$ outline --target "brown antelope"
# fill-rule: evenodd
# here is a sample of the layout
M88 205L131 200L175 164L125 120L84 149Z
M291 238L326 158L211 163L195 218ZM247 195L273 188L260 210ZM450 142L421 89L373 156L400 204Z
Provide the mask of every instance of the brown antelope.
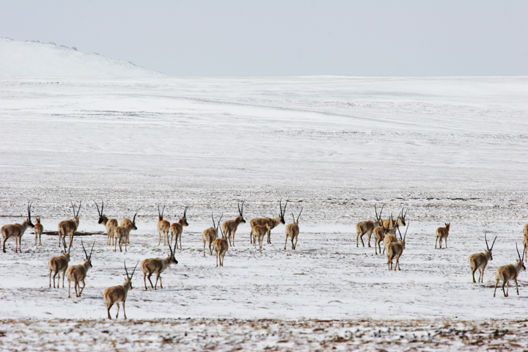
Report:
M93 267L91 262L91 258L95 242L93 243L90 255L88 255L81 239L81 244L86 258L83 264L70 266L66 272L66 276L68 279L69 284L68 293L68 298L70 298L71 283L73 280L76 296L76 297L80 297L85 287L85 280L88 270ZM80 281L83 285L81 289L80 285Z
M141 263L141 268L144 274L144 280L145 290L147 290L146 279L148 278L152 288L156 290L158 279L160 282L160 288L163 289L162 283L161 274L166 268L172 264L179 264L175 257L176 243L173 250L170 241L168 245L170 251L170 255L165 258L152 258L144 259ZM152 274L156 274L156 280L155 285L152 284L151 279Z
M213 241L213 245L212 246L214 250L216 253L216 265L218 268L218 264L223 267L224 259L225 254L229 248L229 244L227 239L221 228L221 226L219 226L221 232L222 238L218 238Z
M94 201L95 205L96 205L99 216L98 224L102 224L105 226L107 233L107 245L112 245L115 243L114 234L114 230L118 225L118 223L116 219L109 219L103 214L104 208L104 201L102 201L102 205L100 210L98 204Z
M103 292L103 298L107 306L108 319L111 319L110 310L114 303L117 305L116 319L118 318L119 310L119 302L122 302L124 317L124 319L127 319L125 308L125 302L127 297L128 291L133 289L132 284L132 279L138 264L137 263L131 275L129 275L126 266L126 260L124 266L127 279L125 281L122 285L114 286L106 288Z
M267 232L268 236L267 241L268 244L271 244L270 236L271 230L272 229L276 227L280 223L285 224L285 220L284 217L288 201L287 200L283 209L282 205L282 201L280 199L280 213L278 217L274 218L256 218L251 220L250 223L251 227L253 227L257 225L264 225L269 222L271 229ZM250 241L252 241L252 237L250 235Z
M262 243L265 236L271 229L271 224L270 226L269 222L264 225L257 225L251 228L250 237L252 237L252 241L254 245L255 249L257 245L257 240L259 244L259 248L262 249Z
M27 208L28 212L28 218L21 224L17 223L13 224L3 225L1 229L3 240L3 252L6 253L5 244L8 238L15 237L15 253L20 252L21 254L21 239L28 227L34 228L34 225L31 220L31 203L29 203Z
M368 235L368 245L370 248L370 241L374 228L380 226L382 219L381 221L381 217L382 211L384 206L381 208L379 216L378 215L376 205L375 207L376 219L373 223L373 221L364 221L358 222L356 225L357 237L357 247L359 247L359 239L361 239L363 247L365 247L363 239L364 234Z
M36 222L34 225L35 242L35 246L37 246L37 241L38 243L38 245L42 245L41 240L41 236L43 232L43 226L41 223L41 219L40 217L36 217Z
M202 236L203 241L204 245L204 256L205 258L206 247L206 243L208 243L209 247L210 255L212 255L212 243L217 239L218 235L218 227L220 223L223 214L221 215L219 221L218 219L218 223L215 223L214 216L214 214L212 214L213 227L211 227L203 231Z
M392 219L392 217L389 219L382 220L383 222L384 227L388 228L392 228L402 226L406 226L406 224L405 217L406 219L407 210L403 208L402 208L396 220Z
M66 275L66 271L70 260L70 257L71 245L67 250L65 246L61 256L53 257L48 261L49 273L49 286L51 289L51 280L52 274L54 271L53 280L53 288L55 288L55 278L58 274L57 288L59 288L60 282L60 276L61 278L60 272L62 272L63 282L62 286L64 289L64 280Z
M163 246L167 245L167 243L170 227L170 222L165 220L163 220L163 216L165 207L165 205L160 213L159 203L158 205L158 209L159 219L157 227L159 234L159 241L158 245L162 244L161 243L162 235L163 237Z
M516 245L517 252L518 256L518 259L515 264L504 265L499 267L496 272L496 280L495 289L493 297L495 297L496 291L499 281L503 281L502 288L505 297L508 297L509 289L509 280L514 280L516 287L517 291L517 295L519 295L518 285L517 280L518 275L520 271L525 271L526 269L524 262L524 250L522 259L518 250L517 243ZM507 285L507 290L504 289L505 285Z
M82 202L80 202L79 206L76 213L75 206L72 201L72 206L74 217L73 219L62 221L58 224L59 247L61 247L61 238L65 248L65 240L66 236L68 234L70 243L72 242L74 233L77 229L79 225L79 214Z
M447 248L447 238L449 234L450 227L450 223L445 223L445 227L441 227L437 228L436 232L435 249L437 248L437 242L439 242L439 248L442 249L442 239L444 239L445 243L445 248Z
M243 210L244 202L241 203L243 204L237 203L238 207L239 215L235 220L231 220L225 221L222 225L222 229L223 231L226 235L231 246L234 246L235 233L240 223L246 223L245 219L243 217Z
M183 228L185 225L185 227L189 225L186 218L186 212L188 208L189 207L185 207L184 211L183 216L177 223L173 223L171 226L170 224L171 241L175 241L174 243L176 244L176 248L178 248L178 238L179 240L179 249L182 249L181 239L182 237Z
M487 249L484 253L480 253L472 254L469 258L469 262L471 269L473 279L473 283L476 283L474 275L477 269L479 270L479 277L478 281L479 283L483 282L483 277L484 271L488 263L488 261L492 261L493 259L492 255L492 251L495 241L497 237L496 236L490 248L485 233L485 240Z
M119 244L120 250L121 253L122 251L122 246L124 243L125 247L125 252L127 252L127 241L126 232L125 228L118 226L114 228L114 239L115 237L114 246L114 252L116 252L117 245Z
M302 207L301 210L296 220L293 213L292 212L293 222L293 223L286 225L285 231L286 233L286 237L284 250L286 250L286 245L289 237L290 238L291 238L292 249L295 250L297 245L299 230L298 222L303 209Z
M393 259L397 260L394 266L394 272L396 269L400 270L399 260L405 248L406 234L409 226L407 223L407 227L404 235L402 239L402 237L398 227L397 229L400 237L400 241L390 243L387 248L388 270L392 270L393 266Z
M125 230L127 244L130 244L129 236L131 230L137 230L137 228L135 222L135 220L137 215L137 211L134 216L132 221L128 218L126 218L122 219L119 225L121 227Z

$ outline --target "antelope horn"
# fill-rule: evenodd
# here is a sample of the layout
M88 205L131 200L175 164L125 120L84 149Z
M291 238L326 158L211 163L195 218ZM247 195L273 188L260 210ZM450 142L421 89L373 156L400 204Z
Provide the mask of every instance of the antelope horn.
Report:
M28 202L28 217L31 222L31 208L32 202Z
M99 208L97 202L96 203L94 199L95 206L96 205L99 216L103 215L102 214L102 213Z
M87 259L89 258L84 246L82 239L81 238L81 243L83 250L85 254L85 258Z
M293 223L295 223L295 217L292 211L292 215Z
M491 251L490 250L486 236L486 231L485 233L485 241L487 249L487 251Z
M82 202L81 200L76 214L75 213L75 217L78 217L79 215L82 204Z
M161 215L163 216L164 214L165 204L164 207L163 207Z
M73 214L75 218L75 206L71 200L72 210L73 208Z
M133 218L133 222L135 225L135 220L138 213L139 212L136 212Z
M159 204L157 204L158 211L158 215L161 216L161 214Z
M184 209L184 213L183 216L185 218L186 217L186 213L188 208L187 205Z
M297 218L296 224L297 222L298 224L300 216L303 210L303 207L302 207L300 212Z
M516 249L518 254L518 258L521 260L522 260L521 257L520 252L519 254L517 243L516 244ZM524 257L524 252L523 255Z
M497 237L497 235L494 240L490 249L490 251L492 251L495 241Z
M217 223L216 229L217 228L221 228L221 221L223 214L224 213L222 213ZM223 231L222 234L223 236Z
M382 219L382 213L384 206L383 204L382 207L380 211L379 218L377 220L381 221Z
M407 222L407 225L406 230L404 236L404 240L405 240L407 232L409 225L410 222ZM398 228L399 230L399 225Z
M139 260L136 264L136 265L133 271L132 272L131 276L130 277L131 280L133 276L139 263Z
M214 213L212 213L213 228L216 228L216 226L214 218Z
M126 265L126 258L124 261L124 266L127 278L128 279L130 279Z
M102 200L101 215L103 214L104 210L104 201Z
M88 259L92 259L91 258L93 251L95 243L95 239L94 241L91 249L90 255Z

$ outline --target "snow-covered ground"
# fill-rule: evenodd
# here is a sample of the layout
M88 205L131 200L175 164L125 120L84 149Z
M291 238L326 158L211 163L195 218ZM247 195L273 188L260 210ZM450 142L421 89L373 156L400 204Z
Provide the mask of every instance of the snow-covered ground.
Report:
M105 215L120 219L138 213L138 230L132 233L128 253L113 252L102 235L82 237L86 244L96 243L83 297L67 299L67 289L48 289L48 259L60 254L56 236L43 236L43 246L36 248L31 229L22 238L22 254L14 254L14 240L7 241L7 253L0 253L1 331L8 335L17 331L17 324L36 326L47 321L72 323L61 319L91 319L97 332L107 315L101 291L124 280L123 260L130 266L145 258L169 255L166 247L158 246L156 203L166 206L165 217L172 222L178 221L185 205L190 207L183 235L183 250L177 252L178 265L169 267L163 274L164 289L144 291L142 274L138 268L127 301L127 317L138 322L190 317L193 325L200 321L272 319L287 324L308 319L355 321L368 318L378 321L434 321L438 320L479 322L500 318L500 325L524 318L528 297L528 273L520 273L518 297L513 286L507 299L499 291L493 299L494 272L498 266L516 261L515 243L522 244L522 226L528 222L528 77L481 78L368 78L340 77L218 78L52 78L2 77L0 87L0 225L23 221L28 200L33 202L33 216L41 216L45 230L56 231L58 222L71 217L70 202L83 201L79 231L102 231L93 200L105 200ZM387 271L386 256L374 254L374 247L356 247L355 222L374 218L374 205L385 204L384 215L408 209L409 233L399 272ZM298 250L284 249L284 224L272 230L272 244L258 250L249 245L249 220L258 216L278 216L279 200L289 200L286 221L302 209ZM223 268L215 268L215 256L203 255L202 231L211 226L211 212L230 220L237 215L237 202L245 200L245 223L237 230L236 246L229 249ZM470 254L485 250L484 232L490 241L497 236L493 257L485 274L484 284L473 284L467 261ZM452 223L447 249L435 249L435 229L447 222ZM79 237L72 252L72 265L83 261ZM116 335L124 325L106 325L102 329L112 329ZM264 345L249 345L245 348L264 348Z

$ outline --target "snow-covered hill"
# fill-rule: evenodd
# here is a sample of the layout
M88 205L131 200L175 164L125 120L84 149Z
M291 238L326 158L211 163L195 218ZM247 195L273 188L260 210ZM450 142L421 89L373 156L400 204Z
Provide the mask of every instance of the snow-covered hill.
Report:
M163 77L163 74L145 69L128 62L107 58L94 53L89 54L80 52L73 48L51 44L45 44L37 42L22 42L0 37L0 77L35 77L44 78L59 77L82 78L140 78Z

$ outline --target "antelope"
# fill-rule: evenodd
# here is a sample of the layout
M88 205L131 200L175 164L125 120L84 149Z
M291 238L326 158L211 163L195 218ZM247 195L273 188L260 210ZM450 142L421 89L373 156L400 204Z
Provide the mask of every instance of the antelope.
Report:
M207 244L208 242L209 246L210 255L212 255L212 243L217 239L218 235L218 227L220 223L223 213L220 217L220 218L216 224L215 225L214 214L212 214L213 227L211 227L207 229L202 232L202 237L204 245L204 256L205 258L206 246L206 242Z
M287 225L285 229L286 235L284 250L286 250L286 245L289 237L290 238L291 238L292 249L295 250L297 245L299 230L298 222L303 209L302 207L301 210L296 220L293 213L292 212L293 223ZM295 239L295 244L294 242Z
M29 203L27 208L28 212L28 218L20 224L19 223L4 225L0 230L2 232L3 242L3 252L6 253L5 244L8 238L15 237L15 253L20 252L21 254L21 239L28 227L34 228L34 225L31 220L31 203Z
M250 233L250 237L252 237L252 241L254 245L255 249L257 245L257 239L259 243L259 248L262 249L262 243L265 236L271 229L271 226L269 222L264 225L257 225L252 228Z
M441 244L442 246L442 239L444 239L446 248L447 248L447 238L449 234L450 227L450 223L445 223L445 227L439 227L436 231L435 250L437 247L437 242L439 242L439 248L442 249Z
M76 296L76 297L80 297L85 287L85 280L88 270L93 267L91 262L91 258L95 242L93 243L90 255L88 255L81 239L81 244L86 258L83 264L71 266L66 270L66 275L68 279L69 284L68 293L68 298L70 298L71 283L73 280ZM80 287L80 282L84 283L81 289ZM80 289L78 293L78 288ZM71 240L70 243L71 246Z
M246 223L245 219L243 217L243 210L244 202L241 203L243 204L237 203L238 207L239 215L235 220L231 220L225 221L222 225L222 229L223 231L226 235L231 246L234 246L235 234L238 227L240 223Z
M103 298L107 306L108 319L112 319L110 314L110 310L114 303L117 305L116 319L118 318L119 310L119 302L122 302L124 317L124 319L127 319L126 315L125 306L125 302L127 297L128 291L133 289L132 284L132 278L134 274L138 264L137 263L131 275L129 275L126 265L126 260L124 266L127 279L125 281L122 285L114 286L106 288L103 292Z
M503 280L502 289L505 297L508 297L509 289L509 280L514 280L516 287L517 291L517 295L519 295L518 285L517 280L518 275L520 271L525 271L526 269L524 262L524 250L522 259L518 249L517 244L516 243L517 255L518 253L518 258L515 264L504 265L499 267L496 272L496 280L495 289L493 297L495 297L497 286L499 281ZM507 289L505 292L504 288L507 283Z
M184 211L183 216L177 223L173 223L171 226L170 224L171 241L174 240L176 245L176 248L178 248L178 244L177 243L179 238L179 249L182 249L181 239L182 237L183 227L189 225L186 218L186 212L188 208L189 207L185 207Z
M396 269L400 270L399 260L405 248L406 234L409 226L407 223L407 227L404 235L402 239L401 233L397 227L397 229L400 237L400 241L396 242L392 242L388 245L387 250L388 266L388 270L392 270L393 266L393 259L397 260L394 266L394 272Z
M52 273L55 272L53 276L53 288L55 288L55 278L58 274L57 288L59 288L60 282L60 272L62 272L63 282L62 286L64 289L64 281L70 258L71 245L67 250L65 246L61 256L53 257L48 261L49 273L49 286L51 289L51 281Z
M483 282L483 277L484 271L488 263L488 261L492 261L493 259L492 255L492 251L495 241L497 237L496 236L493 242L491 248L489 247L487 239L485 233L485 240L487 249L484 253L480 253L472 254L469 258L469 262L471 269L473 279L473 283L476 283L474 275L477 269L479 270L479 277L478 281L479 283Z
M170 228L170 222L165 220L163 220L163 216L165 207L165 205L160 213L159 203L158 205L158 209L159 219L157 227L159 234L159 241L158 245L160 245L162 236L163 236L164 247L166 245L167 245L168 236Z
M35 246L37 246L37 241L38 243L38 245L42 245L41 241L41 237L43 230L43 226L41 223L41 219L40 217L36 217L36 222L34 225L35 242Z
M212 246L216 253L216 266L217 268L219 263L223 268L224 258L225 254L229 248L229 244L227 239L224 234L221 227L220 228L222 238L218 238L213 241L213 245Z
M72 206L74 217L73 219L62 221L58 224L59 246L61 248L61 238L65 248L65 240L66 236L68 234L70 243L72 242L74 233L77 229L79 225L79 214L82 202L80 202L79 206L76 213L75 206L72 201Z
M389 228L397 227L402 226L406 226L405 218L406 218L407 211L403 207L396 220L391 219L387 219L383 220L382 219L384 227ZM404 209L405 210L405 214L404 211Z
M127 250L127 239L126 232L125 228L118 226L114 229L114 239L115 237L114 246L114 252L116 252L117 245L119 242L120 252L122 252L122 245L124 242L125 248L125 253Z
M135 220L137 215L137 211L134 216L132 221L128 218L126 218L122 219L119 225L121 227L125 230L126 238L126 243L130 244L129 237L130 231L133 230L137 230L136 223L135 225Z
M379 216L378 215L376 205L375 207L376 219L373 223L373 221L365 221L359 222L356 224L357 238L357 247L359 247L359 239L361 239L363 247L365 247L364 242L362 237L366 234L367 236L368 234L368 245L370 248L370 241L373 230L380 225L382 221L381 218L382 211L384 206L381 208Z
M162 283L161 274L166 268L172 264L179 264L175 257L176 243L173 250L170 241L168 245L170 251L170 255L165 258L152 258L144 259L141 263L141 268L144 274L144 280L145 290L147 290L146 280L147 276L152 288L156 290L157 286L158 278L160 282L160 288L163 289ZM157 275L155 285L152 286L151 277L154 273Z
M109 219L103 214L104 208L104 201L102 201L102 205L100 211L98 205L94 200L95 205L96 205L99 216L98 224L102 224L105 226L107 233L107 245L112 245L115 243L114 234L114 230L118 225L118 223L116 219Z
M398 227L391 227L393 228L385 227L382 222L381 226L376 227L373 231L374 235L374 242L375 252L376 256L378 253L378 249L379 249L379 253L382 254L381 246L381 242L385 243L384 244L384 250L383 250L385 253L385 248L386 246L385 241L385 237L388 235L392 235L393 238L391 238L386 242L388 243L393 242L397 240L394 234L397 228Z
M287 200L283 209L281 199L280 201L280 214L278 217L274 218L256 218L251 220L250 223L251 227L253 227L257 225L264 225L269 222L271 229L267 232L268 236L267 241L268 244L271 244L270 236L271 230L272 229L276 227L280 223L285 224L284 215L285 215L286 207L288 202ZM252 237L250 235L250 241L252 241Z

